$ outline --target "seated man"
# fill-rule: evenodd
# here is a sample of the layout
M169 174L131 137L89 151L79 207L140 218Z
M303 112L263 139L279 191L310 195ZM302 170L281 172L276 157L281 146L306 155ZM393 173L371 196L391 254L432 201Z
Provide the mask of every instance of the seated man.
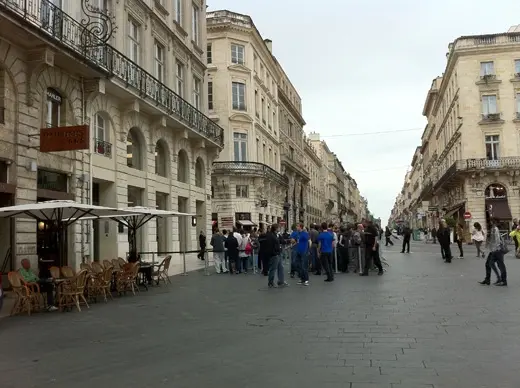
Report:
M47 293L47 311L54 311L58 309L54 305L54 289L52 279L41 279L31 270L30 265L30 261L27 259L23 259L21 262L22 268L20 268L19 272L24 281L28 283L35 283L39 285L41 291Z

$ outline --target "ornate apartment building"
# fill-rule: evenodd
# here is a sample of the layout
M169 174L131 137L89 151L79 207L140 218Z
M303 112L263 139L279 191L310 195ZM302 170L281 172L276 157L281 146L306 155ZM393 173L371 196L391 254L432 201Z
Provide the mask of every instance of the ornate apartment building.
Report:
M205 0L154 1L151 6L141 0L85 0L63 3L58 0L0 0L0 206L56 199L70 199L80 202L119 207L140 205L197 214L199 227L195 230L186 218L167 219L148 223L138 232L137 241L139 251L174 251L197 248L197 231L209 229L211 218L211 166L223 146L223 130L205 115L207 105ZM68 253L58 264L77 266L85 255L97 260L122 256L128 251L127 230L110 221L94 221L92 226L86 222L76 224L68 229ZM21 220L11 223L5 219L0 226L0 260L7 258L7 248L11 246L10 266L16 266L20 258L56 257L53 242L44 241L41 232L49 226ZM56 138L46 145L40 137L40 128L55 127ZM83 147L71 147L59 137L72 133Z
M442 77L435 78L428 93L422 114L429 120L422 137L422 188L420 198L427 226L435 226L441 217L452 217L468 226L477 221L485 226L490 217L500 219L500 229L508 229L512 219L520 214L520 139L518 131L520 127L520 29L514 26L506 33L460 37L449 45L446 68Z
M223 151L213 166L212 184L213 202L212 222L222 228L264 226L283 220L285 199L289 186L289 179L281 173L279 86L279 82L282 77L282 70L272 53L271 41L263 39L249 16L226 11L216 11L207 13L207 56L209 80L209 116L225 129L225 142Z

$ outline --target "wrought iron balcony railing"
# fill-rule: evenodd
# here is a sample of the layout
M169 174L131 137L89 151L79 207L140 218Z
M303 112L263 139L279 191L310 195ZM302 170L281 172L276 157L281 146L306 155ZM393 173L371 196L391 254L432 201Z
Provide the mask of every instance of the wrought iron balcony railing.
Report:
M112 154L112 144L103 140L98 139L94 139L94 152L101 155L111 158Z
M104 73L109 77L117 78L124 83L125 87L135 92L143 99L150 99L156 107L177 120L182 122L199 134L207 138L222 147L224 141L222 128L185 100L126 56L107 43L111 34L111 20L106 14L94 10L91 5L83 6L89 0L81 0L83 8L89 19L79 22L64 12L49 0L0 0L0 10L8 12L43 33L45 37L53 41L90 66Z
M229 173L231 172L237 174L250 175L263 177L271 181L273 181L283 186L288 186L288 178L282 175L270 167L264 164L256 162L234 161L213 162L213 171L216 173Z

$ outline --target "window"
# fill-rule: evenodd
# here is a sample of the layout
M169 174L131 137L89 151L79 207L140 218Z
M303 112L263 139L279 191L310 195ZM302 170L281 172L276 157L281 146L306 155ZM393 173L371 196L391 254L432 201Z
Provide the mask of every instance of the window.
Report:
M192 4L192 35L193 41L197 44L199 44L199 18L200 16L199 9L196 5Z
M184 65L178 61L176 63L176 79L177 93L180 97L184 97Z
M91 2L94 10L101 11L105 13L109 10L109 0L95 0Z
M139 63L140 45L140 30L139 32L140 26L132 19L130 17L128 21L129 25L128 35L129 49L128 55L130 60L138 64Z
M258 90L255 90L255 113L257 118L261 117L260 116L259 111L260 106L259 105L259 97Z
M254 54L254 61L253 66L254 64L254 70L256 74L258 71L258 58L256 54Z
M213 84L212 82L208 82L208 110L212 110L214 109L213 102Z
M486 135L485 137L486 155L487 160L498 160L499 158L499 135Z
M201 80L198 78L194 76L193 79L193 104L195 108L200 109L201 103Z
M515 60L515 75L520 75L520 60Z
M494 62L490 61L488 62L481 62L480 65L480 75L482 76L493 75L495 74L494 67Z
M60 94L56 90L49 88L47 91L47 114L45 119L46 121L46 125L48 128L60 126L61 122L61 112L62 98Z
M232 63L237 64L241 64L242 66L245 62L244 61L244 50L245 50L244 46L235 44L231 44L231 55Z
M234 160L237 161L247 161L247 134L235 132L233 136L234 140Z
M233 82L232 85L232 109L236 110L240 110L242 111L246 110L245 97L245 83Z
M272 117L272 124L273 128L276 128L275 124L276 122L276 113L274 109L273 108Z
M182 21L183 13L182 4L182 0L174 0L175 2L175 21L181 26L183 25Z
M271 121L270 123L271 117L271 109L269 103L267 106L267 117L268 127L271 128Z
M236 197L239 198L248 198L248 186L246 185L236 185Z
M95 133L96 139L101 141L105 141L105 133L106 135L105 126L105 119L100 114L96 114L95 121Z
M156 41L155 42L155 75L157 79L161 82L163 82L164 78L164 47Z
M262 96L261 103L261 115L262 121L265 125L265 100Z
M212 64L212 46L211 44L207 44L207 64Z
M483 95L482 98L482 113L484 118L488 118L489 116L490 115L497 114L497 100L496 95Z

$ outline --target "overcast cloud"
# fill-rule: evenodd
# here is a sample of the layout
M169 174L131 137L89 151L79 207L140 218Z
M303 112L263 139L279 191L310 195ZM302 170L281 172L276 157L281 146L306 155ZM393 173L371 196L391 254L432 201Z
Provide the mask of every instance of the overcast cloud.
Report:
M402 0L323 0L316 2L289 0L208 0L208 10L226 9L251 16L262 36L273 40L273 51L302 97L304 117L307 123L306 132L318 131L357 182L362 194L367 198L371 212L386 222L411 160L416 146L420 145L420 138L426 121L422 114L422 107L432 79L444 71L448 44L460 35L506 32L510 26L520 23L520 2L511 0L496 0L492 2L482 0L432 1ZM399 130L414 129L410 131L362 136L354 134Z

